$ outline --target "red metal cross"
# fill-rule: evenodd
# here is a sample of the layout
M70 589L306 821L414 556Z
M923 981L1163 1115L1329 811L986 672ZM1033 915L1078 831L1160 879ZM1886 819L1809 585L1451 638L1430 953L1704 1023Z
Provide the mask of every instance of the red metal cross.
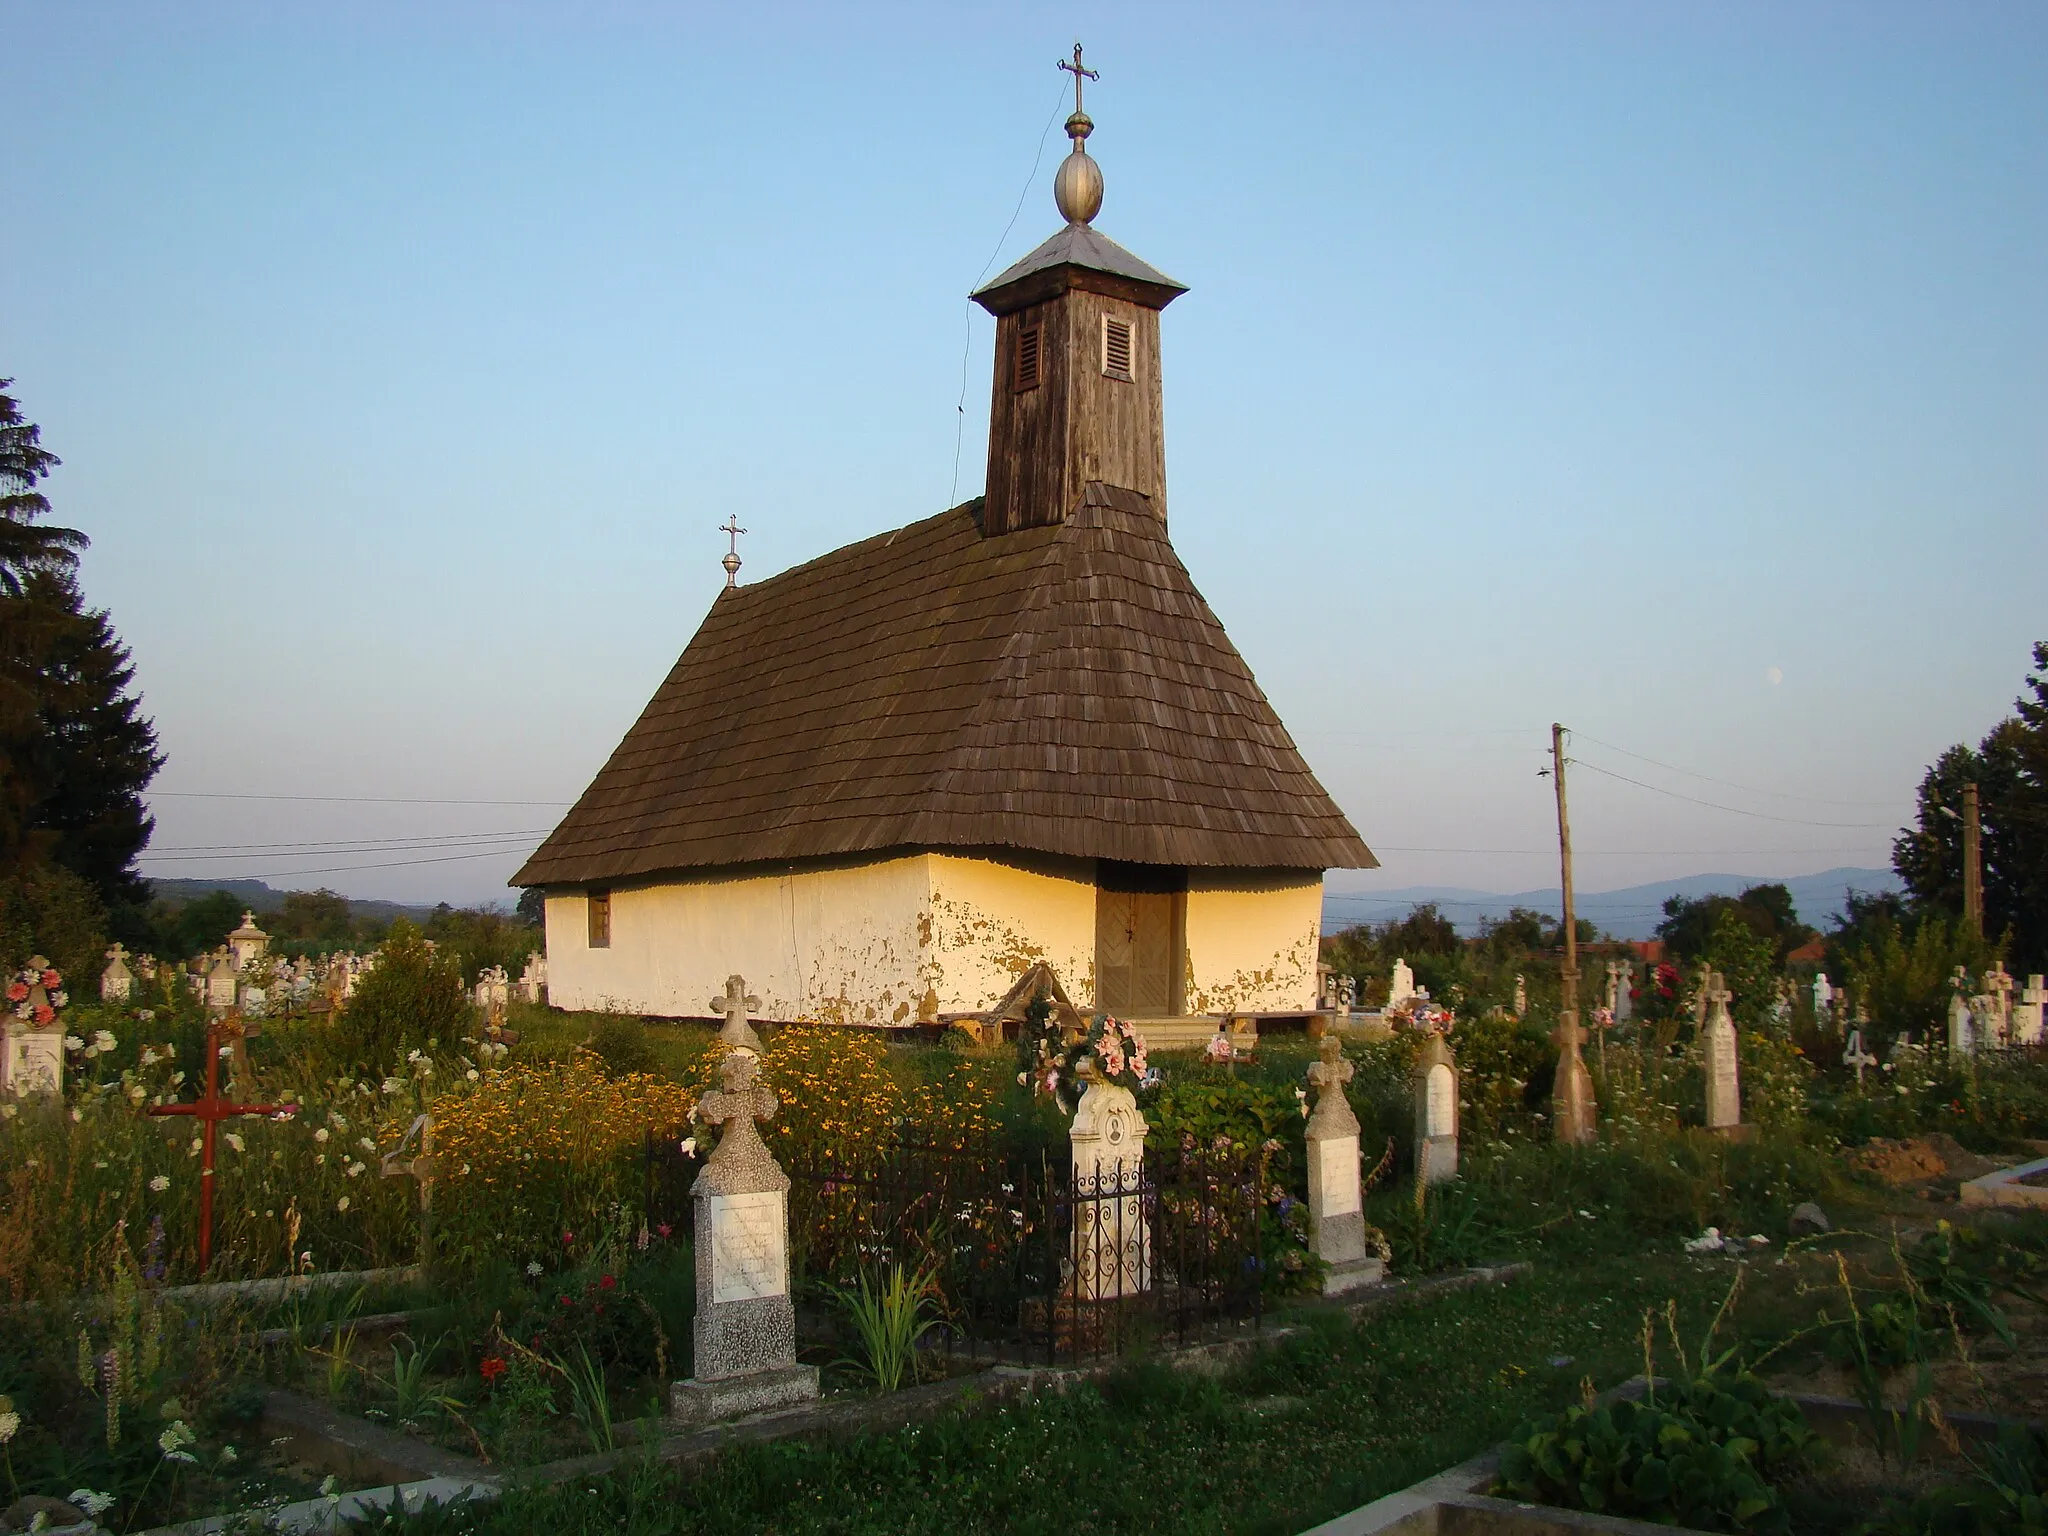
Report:
M199 1246L199 1273L203 1279L210 1267L215 1166L215 1140L217 1125L224 1119L243 1116L294 1115L298 1105L238 1105L222 1099L219 1089L220 1030L218 1022L209 1025L207 1036L207 1058L205 1092L194 1103L151 1107L146 1112L151 1116L190 1116L202 1121L202 1153Z

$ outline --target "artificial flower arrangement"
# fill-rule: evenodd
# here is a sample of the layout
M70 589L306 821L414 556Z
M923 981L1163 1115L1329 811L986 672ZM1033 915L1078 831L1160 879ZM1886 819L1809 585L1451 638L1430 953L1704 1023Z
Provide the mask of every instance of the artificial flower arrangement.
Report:
M61 974L54 968L33 963L18 973L7 989L7 998L15 1017L35 1027L47 1027L55 1021L56 1011L66 1005L68 997L62 990Z
M1456 1022L1456 1012L1424 995L1419 994L1387 1010L1387 1020L1393 1026L1448 1034Z
M1083 1058L1089 1059L1095 1079L1137 1091L1156 1087L1162 1078L1159 1069L1149 1064L1147 1045L1140 1031L1108 1014L1098 1015L1082 1037L1070 1044L1062 1041L1050 999L1041 992L1028 1006L1019 1037L1019 1085L1053 1098L1065 1114L1072 1115L1084 1085L1078 1069Z

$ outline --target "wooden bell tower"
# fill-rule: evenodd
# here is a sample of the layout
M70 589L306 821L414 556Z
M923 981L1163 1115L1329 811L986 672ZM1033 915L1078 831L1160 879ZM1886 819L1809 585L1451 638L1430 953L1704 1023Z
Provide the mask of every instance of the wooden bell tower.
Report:
M1094 125L1081 109L1082 70L1077 46L1074 64L1076 107L1065 126L1073 145L1055 180L1055 196L1067 227L972 296L997 319L983 531L990 536L1063 522L1079 503L1085 486L1092 481L1141 493L1165 518L1165 465L1159 315L1185 288L1091 228L1102 201L1102 173L1084 147Z

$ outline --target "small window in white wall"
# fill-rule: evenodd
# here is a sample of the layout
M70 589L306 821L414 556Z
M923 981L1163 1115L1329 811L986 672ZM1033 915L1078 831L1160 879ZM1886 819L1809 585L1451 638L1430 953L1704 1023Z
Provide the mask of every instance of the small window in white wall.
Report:
M591 890L586 896L587 916L587 942L591 949L609 948L611 933L611 893L607 890Z

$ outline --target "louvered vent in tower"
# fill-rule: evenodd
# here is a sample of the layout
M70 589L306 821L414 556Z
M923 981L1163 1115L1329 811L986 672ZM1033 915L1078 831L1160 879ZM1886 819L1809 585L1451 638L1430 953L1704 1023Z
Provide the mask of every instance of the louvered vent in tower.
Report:
M1109 377L1128 381L1133 378L1132 360L1133 346L1133 334L1130 322L1105 315L1103 319L1102 350L1102 372Z
M1013 387L1018 393L1037 388L1041 381L1041 331L1037 325L1020 329L1017 338Z

